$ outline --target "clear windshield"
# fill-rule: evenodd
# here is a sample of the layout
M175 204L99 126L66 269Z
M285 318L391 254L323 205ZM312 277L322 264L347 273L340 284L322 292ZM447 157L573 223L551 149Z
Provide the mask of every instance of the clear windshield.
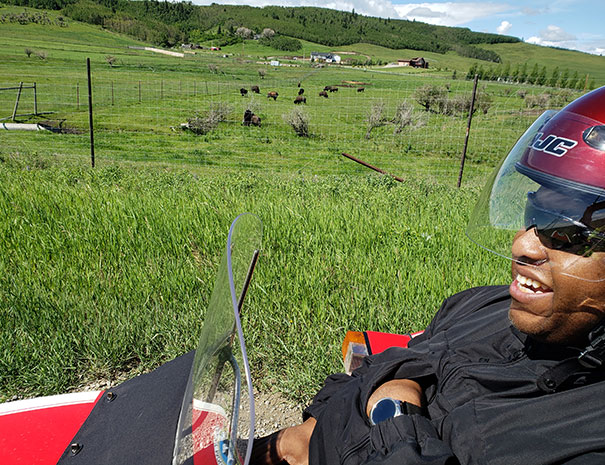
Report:
M180 414L173 457L173 465L247 465L250 457L254 430L254 403L251 378L239 315L249 280L261 246L262 224L256 216L242 213L232 224L205 319Z
M511 248L515 235L529 227L539 228L551 241L543 246L571 251L565 261L550 261L539 266L555 268L558 273L583 280L599 280L575 273L577 263L601 248L605 241L599 237L577 238L573 236L584 231L576 227L586 222L583 218L587 209L581 205L598 204L599 196L588 194L572 194L562 188L555 191L527 176L519 162L527 149L535 140L541 129L557 112L551 110L542 114L521 137L504 160L496 169L480 195L478 202L470 218L466 233L471 240L486 249L501 256L512 260ZM587 243L587 248L578 252L572 249L575 240L579 243ZM571 246L566 249L554 243L557 236L565 235L563 244Z

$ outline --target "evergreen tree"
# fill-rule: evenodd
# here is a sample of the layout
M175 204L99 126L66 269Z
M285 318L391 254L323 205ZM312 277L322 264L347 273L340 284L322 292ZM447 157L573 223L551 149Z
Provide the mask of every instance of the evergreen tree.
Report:
M467 73L466 78L467 80L471 80L474 79L475 74L477 74L477 64L475 63L473 63L470 67L468 72Z
M547 78L547 73L546 66L543 66L536 80L536 85L543 86L546 84Z
M527 62L524 62L519 71L519 73L517 77L517 82L521 83L525 83L527 80L528 75L527 74Z
M501 78L505 81L508 81L510 78L510 63L507 62L502 68L500 71L499 76Z
M510 76L512 82L517 82L519 73L519 64L517 63L513 69Z
M556 87L558 84L560 72L558 66L553 70L551 77L548 81L548 85L551 87Z
M559 80L558 85L561 88L566 88L568 84L569 78L569 70L566 68L564 72L562 74Z
M579 78L578 71L576 70L575 69L574 73L568 82L567 87L571 89L576 89L578 84Z
M535 84L538 78L539 72L538 64L536 63L535 63L530 74L529 74L527 78L527 82L532 85Z

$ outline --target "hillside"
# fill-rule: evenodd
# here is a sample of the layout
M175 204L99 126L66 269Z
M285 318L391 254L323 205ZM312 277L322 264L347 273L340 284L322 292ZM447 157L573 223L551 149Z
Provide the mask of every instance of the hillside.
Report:
M183 2L173 2L113 0L7 0L9 4L58 10L73 19L103 26L114 31L127 33L141 39L161 45L169 46L213 35L228 42L238 39L236 32L238 28L244 27L258 33L268 28L280 35L309 41L328 46L342 46L361 42L396 49L404 48L442 53L453 50L464 56L499 62L499 57L494 52L476 47L477 44L505 43L519 42L518 38L500 35L474 32L469 29L437 26L411 21L369 17L355 13L312 7L285 7L269 6L261 8L245 6L217 5L199 6Z

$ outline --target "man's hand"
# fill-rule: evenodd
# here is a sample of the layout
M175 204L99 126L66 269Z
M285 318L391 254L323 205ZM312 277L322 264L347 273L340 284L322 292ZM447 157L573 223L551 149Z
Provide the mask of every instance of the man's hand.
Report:
M383 398L388 397L422 407L422 390L419 384L414 381L406 379L396 379L387 382L378 387L372 394L369 399L366 408L366 412L369 417L372 408L376 402Z

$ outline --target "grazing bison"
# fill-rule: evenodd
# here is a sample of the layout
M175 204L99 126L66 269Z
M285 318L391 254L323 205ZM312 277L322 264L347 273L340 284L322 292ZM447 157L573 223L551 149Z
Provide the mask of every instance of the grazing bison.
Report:
M320 92L319 91L319 96L322 97L328 98L328 94L325 90Z
M330 86L329 91L330 92L336 92L338 91L338 87L334 86Z
M240 93L243 97L244 96L248 93L248 90L244 88L240 88Z
M260 127L261 125L261 118L257 115L254 114L251 110L247 109L244 114L243 125L246 126L256 126Z
M294 103L296 104L305 103L306 105L306 98L301 95L299 95L294 99Z
M363 87L359 87L361 88L357 88L357 92L364 92L365 88Z
M255 86L251 86L251 91L255 93L259 94L260 92L259 86L253 85Z
M269 91L267 95L268 98L273 98L275 101L278 96L278 92L274 91Z
M303 94L304 94L304 89L302 88L300 88L298 92L298 94L299 96Z

